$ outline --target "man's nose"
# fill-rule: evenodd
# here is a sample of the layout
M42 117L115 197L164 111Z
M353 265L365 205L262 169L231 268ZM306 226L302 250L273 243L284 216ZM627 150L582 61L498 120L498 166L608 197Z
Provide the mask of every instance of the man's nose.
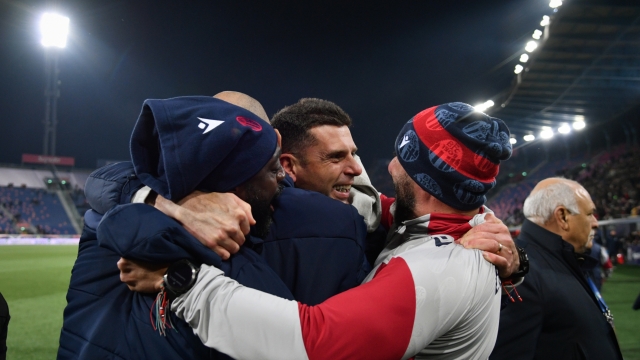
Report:
M345 174L354 176L358 176L362 173L363 169L359 162L356 159L353 155L349 155L348 163L345 168L344 171Z

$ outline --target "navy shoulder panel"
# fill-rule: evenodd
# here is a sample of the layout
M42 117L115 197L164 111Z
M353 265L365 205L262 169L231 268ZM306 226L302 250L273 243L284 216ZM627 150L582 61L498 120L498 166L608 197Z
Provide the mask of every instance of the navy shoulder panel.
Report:
M100 246L108 249L123 257L147 262L170 263L186 258L198 263L204 263L220 267L221 259L217 254L203 245L183 228L178 222L151 206L144 204L127 204L116 206L105 214L97 229L97 236Z
M137 177L134 172L132 162L121 162L108 165L94 171L87 179L85 186L85 195L91 208L100 214L104 214L116 205L129 203L134 193L144 185Z

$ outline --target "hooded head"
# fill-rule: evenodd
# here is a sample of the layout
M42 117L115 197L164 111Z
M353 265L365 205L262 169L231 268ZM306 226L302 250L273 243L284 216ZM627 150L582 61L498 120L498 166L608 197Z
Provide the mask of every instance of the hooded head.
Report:
M133 131L130 144L131 156L135 171L142 182L167 199L178 201L195 190L207 192L227 192L246 182L259 172L273 157L278 144L276 132L270 125L252 112L219 99L203 96L189 96L160 100L146 100Z

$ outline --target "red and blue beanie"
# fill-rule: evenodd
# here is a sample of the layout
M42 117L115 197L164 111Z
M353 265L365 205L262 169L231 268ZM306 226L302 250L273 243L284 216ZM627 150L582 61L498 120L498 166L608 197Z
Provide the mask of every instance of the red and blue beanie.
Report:
M210 192L227 192L251 178L261 170L274 155L277 145L277 137L273 128L250 111L218 99L204 96L189 96L160 100L146 100L131 136L130 147L131 156L135 171L142 182L167 199L178 201L195 190Z
M486 193L495 186L500 160L507 160L511 155L512 149L508 127L501 120L476 111L472 106L459 102L455 102L429 108L419 113L406 123L396 139L395 148L399 162L411 178L423 189L444 203L458 210L469 211L481 207L486 201Z

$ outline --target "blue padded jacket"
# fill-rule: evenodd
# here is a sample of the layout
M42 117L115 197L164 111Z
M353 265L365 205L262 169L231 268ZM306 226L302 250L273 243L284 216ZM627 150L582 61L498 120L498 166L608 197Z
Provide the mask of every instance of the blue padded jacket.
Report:
M226 355L205 347L186 324L169 312L175 330L167 330L165 337L153 329L149 315L156 295L131 292L120 280L116 264L120 256L158 264L168 264L185 258L197 263L207 263L220 268L229 276L248 286L286 298L293 299L290 292L274 272L250 246L245 246L228 261L222 261L219 256L191 236L181 225L150 206L142 204L114 205L119 202L129 202L132 194L141 187L135 175L131 175L132 167L119 164L97 171L92 176L87 194L100 194L89 203L102 212L113 206L103 217L98 211L90 210L85 214L85 223L79 246L78 256L72 271L58 353L58 359L229 359ZM247 244L252 245L259 240L248 238Z

